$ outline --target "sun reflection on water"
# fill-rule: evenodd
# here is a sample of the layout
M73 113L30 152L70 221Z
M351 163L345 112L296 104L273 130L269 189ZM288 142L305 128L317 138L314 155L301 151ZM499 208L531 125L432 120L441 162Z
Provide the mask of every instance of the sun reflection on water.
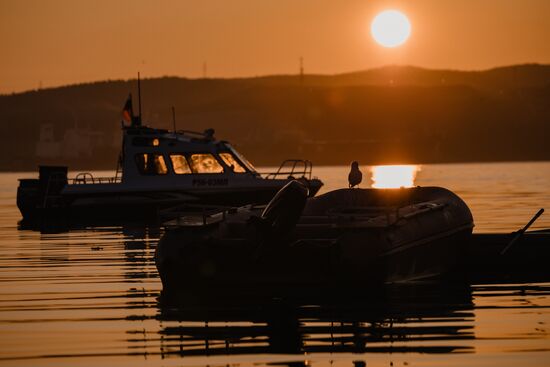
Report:
M373 184L372 185L373 188L390 188L413 187L417 173L421 170L421 165L382 165L380 166L375 166L371 167L371 172Z

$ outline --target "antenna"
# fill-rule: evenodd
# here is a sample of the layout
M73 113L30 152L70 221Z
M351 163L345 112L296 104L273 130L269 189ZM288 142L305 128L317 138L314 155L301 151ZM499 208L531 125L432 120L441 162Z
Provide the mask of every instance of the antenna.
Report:
M139 110L138 125L141 126L142 122L142 116L141 101L141 97L140 78L140 72L138 72L138 106Z
M176 107L172 106L172 110L173 124L173 128L175 134L176 132L176 121L175 108Z

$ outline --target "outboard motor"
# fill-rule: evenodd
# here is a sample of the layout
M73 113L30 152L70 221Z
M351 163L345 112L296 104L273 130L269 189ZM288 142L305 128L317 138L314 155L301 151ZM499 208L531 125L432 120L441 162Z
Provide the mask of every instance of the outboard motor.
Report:
M29 224L42 223L43 219L53 217L51 211L45 216L43 210L47 208L49 210L53 207L57 208L61 205L60 195L61 191L67 184L67 166L39 166L39 179L21 179L19 185L17 193L17 205L23 216L23 220Z
M271 200L262 213L261 218L263 223L270 228L270 233L280 236L285 236L291 233L294 229L299 220L306 203L309 192L307 187L298 181L291 181L278 191L276 195Z
M46 202L48 197L58 195L61 191L67 184L67 176L68 168L65 166L39 166L39 195L40 199Z

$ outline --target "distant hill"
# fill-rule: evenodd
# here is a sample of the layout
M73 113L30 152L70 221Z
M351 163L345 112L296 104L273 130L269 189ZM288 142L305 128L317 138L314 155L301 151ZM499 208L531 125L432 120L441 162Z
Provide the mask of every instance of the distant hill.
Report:
M477 71L431 70L407 66L391 66L364 71L334 75L286 75L228 79L190 79L171 77L142 80L143 119L150 126L172 128L171 106L176 108L178 129L199 130L214 127L218 138L231 141L257 165L278 164L282 159L296 157L311 159L316 164L346 164L355 159L364 164L408 162L458 162L550 159L550 65L527 64ZM54 88L0 96L0 130L4 141L0 146L0 170L34 170L38 163L68 164L75 169L115 168L120 145L120 113L129 91L137 96L135 80L125 81L107 81ZM137 97L133 106L137 110Z

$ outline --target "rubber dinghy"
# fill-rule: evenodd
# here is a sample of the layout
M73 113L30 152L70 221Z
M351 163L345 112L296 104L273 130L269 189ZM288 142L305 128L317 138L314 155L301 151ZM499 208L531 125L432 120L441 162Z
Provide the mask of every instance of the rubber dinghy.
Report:
M265 208L248 206L199 217L182 217L167 224L167 229L157 248L155 259L166 292L190 289L267 286L280 287L368 285L421 280L449 275L459 260L471 235L474 224L471 212L463 200L449 190L438 187L421 187L394 189L339 189L308 200L308 189L295 180L282 188Z

